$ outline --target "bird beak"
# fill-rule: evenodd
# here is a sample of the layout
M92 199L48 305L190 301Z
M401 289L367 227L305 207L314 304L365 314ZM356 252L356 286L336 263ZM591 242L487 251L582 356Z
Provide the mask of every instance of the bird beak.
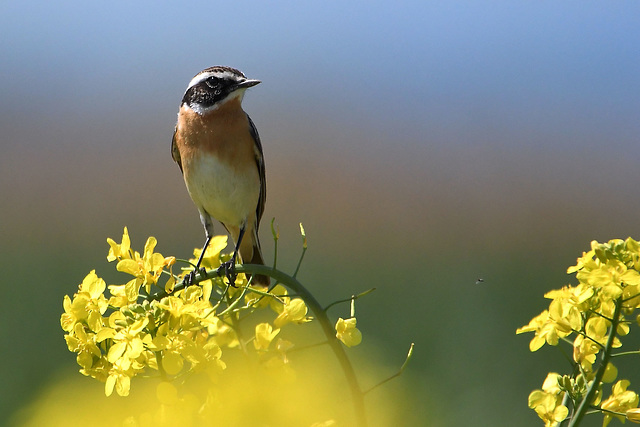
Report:
M236 89L245 89L254 86L262 82L260 80L256 80L248 79L241 82L236 85Z

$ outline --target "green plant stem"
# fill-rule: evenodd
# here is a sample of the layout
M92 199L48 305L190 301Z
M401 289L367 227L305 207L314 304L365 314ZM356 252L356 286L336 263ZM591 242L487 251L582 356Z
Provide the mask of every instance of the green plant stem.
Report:
M614 314L611 323L609 335L607 342L604 348L600 366L593 381L586 394L582 400L571 421L567 427L576 427L579 425L590 406L595 396L604 375L607 366L611 357L611 353L616 334L617 327L620 321L620 315L622 307L622 299L617 299Z
M293 275L294 276L291 276L295 278L297 275L303 260L307 249L307 247L303 247L303 249L297 265Z
M335 330L325 311L313 295L295 278L281 271L265 266L252 264L236 265L236 271L240 273L242 272L269 276L295 292L302 298L318 320L327 339L329 345L341 366L345 376L351 392L355 411L356 422L359 427L367 427L367 422L364 401L364 394L360 387L353 367L346 353L342 343L337 339Z
M326 337L329 345L342 368L352 395L357 427L367 427L367 422L364 401L364 394L361 389L356 376L355 371L346 353L342 343L337 339L335 330L324 309L312 294L295 278L279 270L268 266L252 264L237 264L234 269L238 273L249 273L269 276L293 291L301 297L317 318ZM191 285L224 274L221 269L207 271L206 277L198 273ZM164 291L158 293L148 297L149 300L159 300L169 295ZM184 282L176 285L173 292L186 288Z
M324 308L324 311L328 311L329 309L335 305L345 302L350 302L354 300L364 296L376 290L376 288L372 288L368 290L356 295L354 295L349 298L342 299L337 301L335 301L328 305Z
M389 377L381 381L363 392L364 394L368 393L399 376L402 375L412 356L413 355L414 343L411 343L411 345L407 355L403 364L397 372Z
M612 354L611 357L627 356L632 355L632 356L636 356L640 354L640 351L636 350L634 351L629 351Z

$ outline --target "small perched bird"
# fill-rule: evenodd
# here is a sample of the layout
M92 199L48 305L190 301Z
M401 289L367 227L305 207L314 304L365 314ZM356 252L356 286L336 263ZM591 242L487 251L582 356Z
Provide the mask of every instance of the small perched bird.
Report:
M256 127L241 105L246 90L261 81L249 79L239 70L224 66L215 66L199 72L190 82L183 96L172 141L172 157L181 169L187 189L200 214L201 221L205 229L206 239L203 249L194 271L188 280L192 280L199 269L206 249L213 235L213 218L221 222L234 241L235 247L232 259L223 266L231 284L235 282L235 262L239 255L240 261L252 264L264 264L258 235L259 223L264 210L266 195L265 169L262 146ZM269 286L268 276L256 275L251 283Z

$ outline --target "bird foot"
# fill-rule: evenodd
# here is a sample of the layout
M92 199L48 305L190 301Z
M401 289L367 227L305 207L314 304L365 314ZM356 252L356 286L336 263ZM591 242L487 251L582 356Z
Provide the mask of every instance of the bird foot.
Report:
M190 286L195 283L196 277L199 273L203 279L207 279L207 275L206 268L202 267L200 268L192 271L186 275L184 279L185 287L185 288Z
M221 264L218 270L219 272L223 272L225 277L227 277L231 286L237 288L235 282L237 275L235 271L235 263L234 259Z

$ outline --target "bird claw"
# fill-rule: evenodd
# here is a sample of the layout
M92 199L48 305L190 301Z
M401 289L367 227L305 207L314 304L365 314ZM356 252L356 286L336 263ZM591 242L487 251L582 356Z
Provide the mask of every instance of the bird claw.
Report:
M202 267L197 270L194 270L187 274L184 279L185 288L190 286L194 283L196 279L196 275L199 274L203 279L203 280L207 278L207 275L206 268Z
M235 284L235 282L237 275L235 271L235 261L231 260L221 264L219 271L223 271L224 272L224 276L228 278L229 282L232 287L237 288Z

